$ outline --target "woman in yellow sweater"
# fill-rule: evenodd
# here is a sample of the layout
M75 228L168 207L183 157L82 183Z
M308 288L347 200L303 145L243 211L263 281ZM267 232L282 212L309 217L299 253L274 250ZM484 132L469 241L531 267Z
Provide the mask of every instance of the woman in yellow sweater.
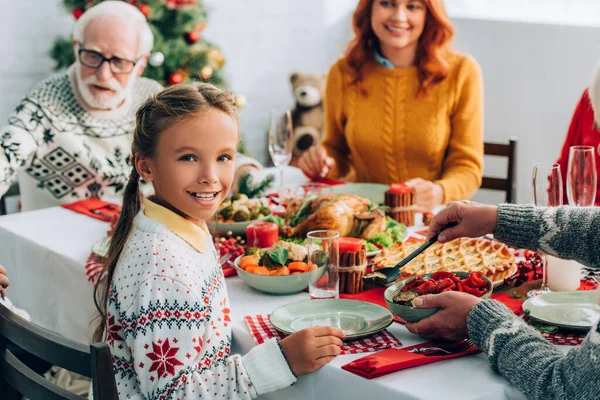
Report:
M483 97L481 73L477 63L470 57L450 51L450 45L454 30L445 12L442 0L360 0L353 17L354 38L345 55L333 65L328 76L325 103L325 137L321 144L312 148L300 158L299 165L308 177L350 178L360 182L376 182L388 184L406 181L415 190L417 205L424 210L430 210L440 204L469 197L480 187L483 167Z

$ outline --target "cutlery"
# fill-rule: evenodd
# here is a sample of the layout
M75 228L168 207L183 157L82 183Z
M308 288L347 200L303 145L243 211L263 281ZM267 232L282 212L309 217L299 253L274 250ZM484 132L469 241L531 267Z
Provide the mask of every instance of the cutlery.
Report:
M91 212L104 218L108 220L109 222L112 218L112 216L102 212L96 209L92 210L91 211Z
M233 255L230 253L228 253L224 255L220 258L220 265L223 266L226 264L231 257Z
M393 282L399 278L401 268L407 264L432 245L437 242L439 234L438 233L407 256L393 267L387 268L382 268L368 274L364 275L362 279L364 284L372 284L382 286ZM456 223L449 223L443 230L456 225Z
M406 351L416 354L422 354L428 356L436 355L440 355L439 353L445 354L445 355L461 353L467 350L475 344L469 339L467 339L455 345L447 346L435 346L416 348Z

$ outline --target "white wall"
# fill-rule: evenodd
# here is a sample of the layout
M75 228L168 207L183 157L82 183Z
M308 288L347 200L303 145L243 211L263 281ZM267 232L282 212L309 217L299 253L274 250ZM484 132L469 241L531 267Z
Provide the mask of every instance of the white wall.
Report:
M220 46L227 60L225 71L232 89L246 96L249 103L240 116L245 137L251 154L263 161L269 160L266 148L266 133L269 109L274 107L293 104L288 75L295 71L310 73L326 73L333 62L342 54L351 32L349 16L356 4L356 0L210 0L205 2L209 13L209 23L206 32L207 38Z
M518 202L529 202L531 169L535 161L550 162L557 159L576 103L589 81L600 54L600 28L550 25L525 23L460 19L454 19L457 29L455 48L472 54L480 64L483 72L485 97L485 139L491 141L507 141L512 135L519 139L517 172L518 192ZM497 165L491 164L487 170L498 171ZM490 201L490 197L478 198Z
M600 53L600 28L535 24L531 23L454 18L457 29L456 48L471 54L479 61L484 73L485 95L486 140L505 141L511 136L519 137L518 198L522 203L528 201L530 168L534 160L550 161L556 158L577 99L586 85ZM206 36L220 46L228 62L225 72L233 90L248 97L248 104L241 114L242 127L252 152L264 162L268 158L265 135L268 110L272 106L292 104L288 76L293 71L325 73L342 52L350 36L350 16L357 0L204 0L210 14ZM20 99L33 85L51 72L47 53L55 36L70 31L73 18L63 10L59 0L22 0L9 2L0 14L1 59L0 66L0 119L4 120ZM446 0L451 14L473 16L471 0ZM546 10L542 0L527 0L530 10ZM486 169L500 173L504 166L489 161ZM501 201L500 197L484 196L477 199L493 202ZM583 11L597 8L581 8L587 0L574 0ZM518 15L518 5L508 2L507 6ZM512 15L505 15L500 19L511 19Z
M6 118L22 98L36 82L45 78L51 73L51 59L47 55L56 36L69 33L73 18L63 9L58 0L1 0L2 10L0 18L0 121L3 126Z

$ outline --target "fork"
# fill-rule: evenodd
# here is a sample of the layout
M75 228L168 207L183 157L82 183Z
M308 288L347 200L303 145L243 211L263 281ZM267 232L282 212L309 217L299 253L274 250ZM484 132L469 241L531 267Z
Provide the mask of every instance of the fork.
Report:
M432 353L455 354L460 353L469 349L469 348L475 344L469 339L467 339L455 345L450 346L446 347L440 347L434 346L430 347L414 348L407 351L416 354L432 355L427 353Z

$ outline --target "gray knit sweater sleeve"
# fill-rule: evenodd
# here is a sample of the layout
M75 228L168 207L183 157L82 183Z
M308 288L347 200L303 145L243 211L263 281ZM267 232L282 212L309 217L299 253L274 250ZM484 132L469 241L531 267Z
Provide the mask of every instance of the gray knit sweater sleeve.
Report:
M470 336L478 347L488 355L492 368L500 373L530 399L600 399L600 385L596 382L600 372L600 329L596 323L580 348L571 350L566 356L503 305L494 301L486 300L479 303L469 314L467 323ZM500 205L495 238L517 247L541 251L564 258L576 259L587 265L600 267L600 258L594 234L600 227L600 208L571 208L565 207L546 209L527 206Z
M513 205L505 204L498 207L498 222L494 235L498 240L518 248L525 248L556 256L565 259L574 259L590 267L600 268L600 246L598 246L597 234L600 230L600 207L571 207L537 208L525 205Z

